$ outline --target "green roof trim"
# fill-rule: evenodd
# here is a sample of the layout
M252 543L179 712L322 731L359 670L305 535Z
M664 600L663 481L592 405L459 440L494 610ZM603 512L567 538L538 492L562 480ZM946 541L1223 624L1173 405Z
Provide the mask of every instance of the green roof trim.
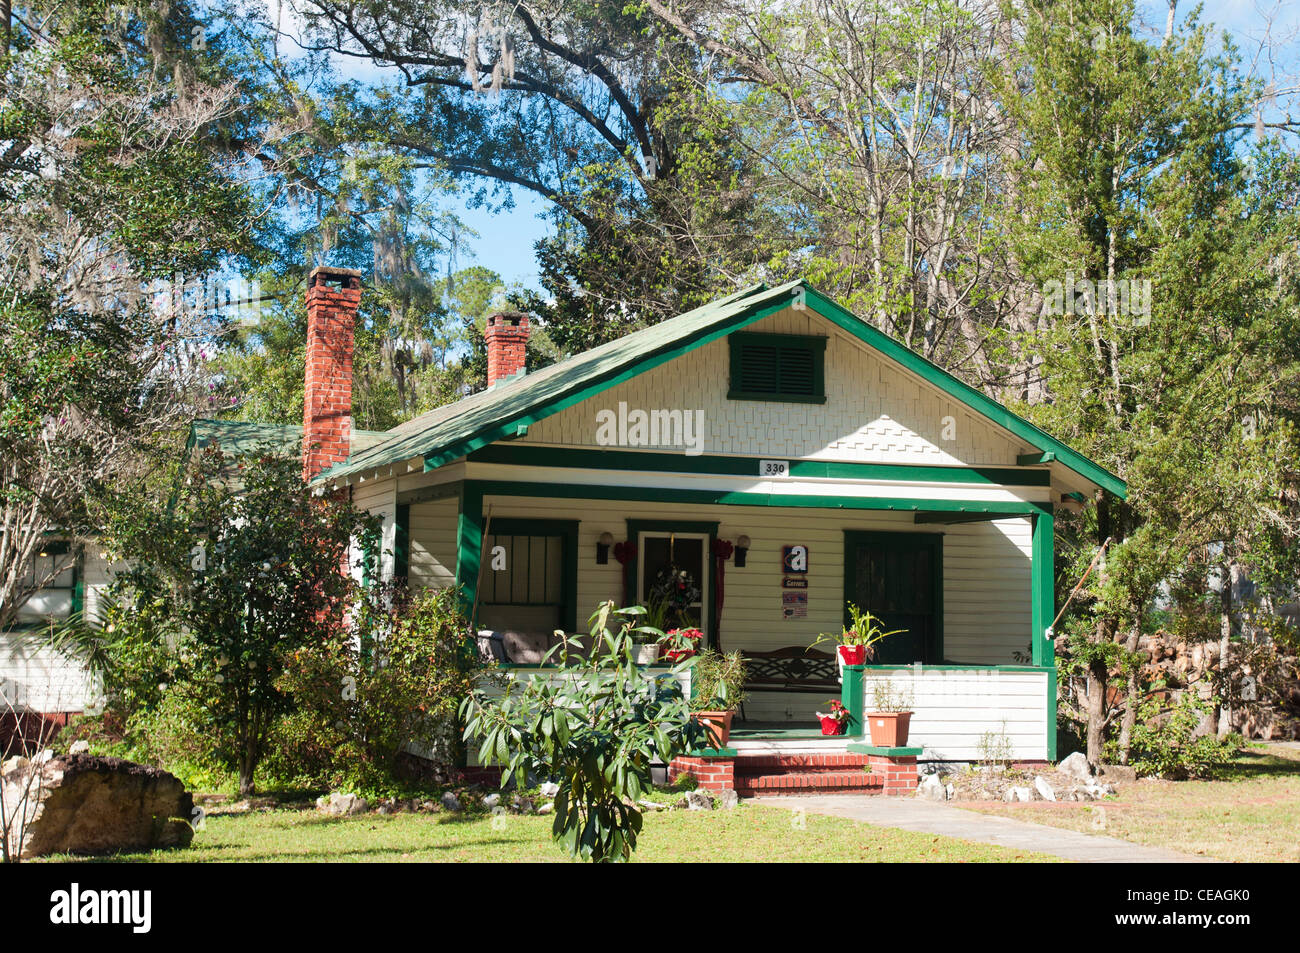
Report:
M323 482L421 457L426 470L436 469L493 442L512 437L528 426L683 354L743 328L799 302L954 399L1096 485L1123 499L1127 491L1124 481L979 391L897 342L800 280L770 288L759 284L529 374L437 409L398 426L369 447L358 447L348 460L324 471L314 482Z

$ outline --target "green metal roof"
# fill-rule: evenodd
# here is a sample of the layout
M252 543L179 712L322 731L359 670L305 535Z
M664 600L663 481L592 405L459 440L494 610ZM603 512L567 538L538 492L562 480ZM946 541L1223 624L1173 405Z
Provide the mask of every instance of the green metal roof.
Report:
M355 445L349 459L322 472L314 482L335 481L360 472L394 465L418 456L428 470L461 458L481 446L518 434L519 430L643 372L799 302L1038 450L1054 452L1060 464L1121 498L1127 494L1124 481L988 397L881 332L800 280L772 288L756 285L529 374L502 383L399 425L368 446Z
M231 420L200 419L193 422L189 444L201 451L217 443L226 454L239 456L258 451L298 454L303 430L302 425L283 425ZM351 442L353 453L375 446L390 437L387 432L361 431L353 430Z

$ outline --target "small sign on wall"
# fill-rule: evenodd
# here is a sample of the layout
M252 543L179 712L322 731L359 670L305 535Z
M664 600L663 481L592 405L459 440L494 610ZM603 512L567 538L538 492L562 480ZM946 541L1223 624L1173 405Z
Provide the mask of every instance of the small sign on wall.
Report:
M785 589L806 589L808 586L808 579L801 577L793 577L787 576L783 578L782 587Z
M795 574L802 574L807 573L809 564L809 551L807 545L795 544L783 546L783 568L786 573Z
M782 609L784 618L805 618L807 614L807 603L808 595L806 591L788 591L782 593Z

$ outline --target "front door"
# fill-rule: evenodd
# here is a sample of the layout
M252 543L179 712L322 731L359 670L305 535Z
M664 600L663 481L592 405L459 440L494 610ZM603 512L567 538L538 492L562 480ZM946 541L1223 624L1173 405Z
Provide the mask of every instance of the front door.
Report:
M709 548L708 534L646 531L638 534L638 604L651 609L659 606L664 616L653 621L666 631L677 627L694 627L709 631L704 609L709 603L709 565L706 558Z
M885 630L906 629L877 644L873 664L909 664L918 661L929 665L942 662L942 535L933 533L845 532L845 599L882 619Z

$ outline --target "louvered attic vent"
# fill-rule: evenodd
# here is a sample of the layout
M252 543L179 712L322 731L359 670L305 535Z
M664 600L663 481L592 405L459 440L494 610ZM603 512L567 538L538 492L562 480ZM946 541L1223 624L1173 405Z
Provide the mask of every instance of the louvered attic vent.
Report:
M728 396L731 399L825 403L824 375L825 337L738 332L730 335L730 384Z

